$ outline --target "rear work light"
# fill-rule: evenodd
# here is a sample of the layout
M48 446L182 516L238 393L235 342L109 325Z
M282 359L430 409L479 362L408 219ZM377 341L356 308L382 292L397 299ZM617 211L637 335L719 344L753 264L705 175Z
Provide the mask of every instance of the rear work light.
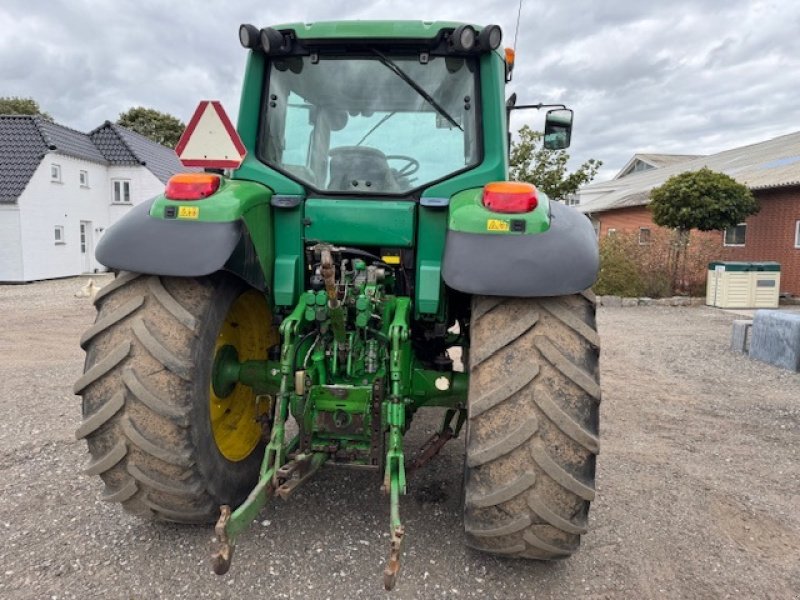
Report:
M172 176L168 181L165 192L165 198L172 200L198 200L203 199L211 195L217 191L220 185L220 178L218 175L205 173L183 173Z
M524 213L529 212L536 208L538 204L537 190L532 184L521 182L493 182L485 185L483 193L483 205L491 211L499 213Z

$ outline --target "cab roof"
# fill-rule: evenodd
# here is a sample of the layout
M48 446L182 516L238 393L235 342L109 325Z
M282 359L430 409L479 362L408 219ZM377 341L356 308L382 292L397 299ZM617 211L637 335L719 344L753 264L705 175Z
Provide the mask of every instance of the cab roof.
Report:
M293 30L298 39L302 40L331 39L430 39L437 37L442 29L452 30L464 23L449 21L379 21L359 20L357 21L323 21L311 23L291 23L272 26L279 31ZM478 31L482 27L473 25Z

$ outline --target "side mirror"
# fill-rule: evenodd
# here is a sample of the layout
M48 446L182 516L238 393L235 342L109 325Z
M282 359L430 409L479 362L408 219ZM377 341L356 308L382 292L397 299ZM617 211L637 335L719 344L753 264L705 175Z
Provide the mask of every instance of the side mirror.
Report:
M573 115L573 111L569 109L553 109L548 111L546 115L543 145L547 150L558 150L566 148L570 146Z

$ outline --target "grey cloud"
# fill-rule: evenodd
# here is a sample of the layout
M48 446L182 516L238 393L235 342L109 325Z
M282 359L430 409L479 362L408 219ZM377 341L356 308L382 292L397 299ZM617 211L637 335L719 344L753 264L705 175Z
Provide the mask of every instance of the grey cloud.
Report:
M710 153L797 130L800 112L796 98L796 74L800 69L800 4L759 1L682 0L655 3L636 0L559 2L524 0L514 79L507 92L516 91L521 102L564 102L576 110L576 126L570 151L575 165L592 157L605 161L602 177L612 176L634 152ZM242 21L262 25L284 22L352 18L455 20L500 24L504 29L506 46L513 42L517 3L499 0L470 4L448 0L425 6L409 0L378 0L343 4L320 0L301 3L232 3L189 1L170 6L154 0L126 1L78 0L47 3L5 0L0 9L0 95L32 96L60 122L85 131L135 105L151 106L188 120L198 100L218 97L232 115L236 112L245 58L236 38L236 29ZM541 128L543 115L530 112L514 115L514 129L525 123Z

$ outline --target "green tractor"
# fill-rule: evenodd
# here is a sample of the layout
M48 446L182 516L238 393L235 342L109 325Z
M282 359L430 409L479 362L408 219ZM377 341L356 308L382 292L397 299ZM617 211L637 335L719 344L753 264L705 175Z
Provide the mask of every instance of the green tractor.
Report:
M596 237L588 218L524 183L508 182L509 111L519 108L503 94L513 66L513 52L500 50L501 29L446 22L361 22L241 26L240 42L249 51L237 127L244 157L235 156L236 134L215 146L208 137L180 142L206 170L175 175L162 195L133 208L97 245L97 259L118 274L96 297L97 319L80 340L86 352L85 372L74 387L83 400L78 438L86 438L91 458L87 472L104 480L103 498L142 518L199 524L217 521L214 571L227 572L236 540L273 496L288 498L321 467L344 466L373 470L388 499L391 542L383 580L389 590L397 578L405 532L399 511L411 460L403 439L416 412L424 408L443 409L441 429L415 456L414 467L432 458L446 441L465 431L464 524L468 546L507 557L554 560L577 550L594 496L595 458L598 452L599 346L591 287L599 270ZM573 112L560 105L550 106L545 121L544 145L556 149L569 145ZM210 127L203 117L189 126L202 138Z

